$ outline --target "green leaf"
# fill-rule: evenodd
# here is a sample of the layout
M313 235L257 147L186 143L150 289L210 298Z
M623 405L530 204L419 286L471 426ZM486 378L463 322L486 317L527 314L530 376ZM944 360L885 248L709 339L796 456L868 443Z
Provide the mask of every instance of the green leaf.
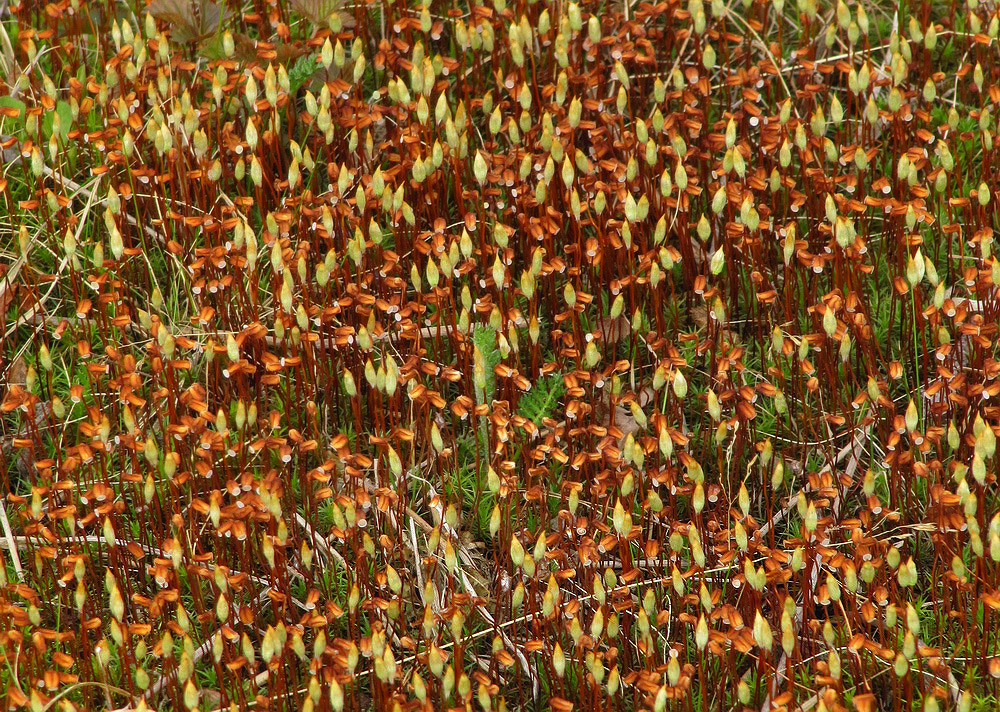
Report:
M552 373L536 381L528 392L522 395L518 403L518 413L522 416L533 421L537 426L545 418L553 417L558 402L566 390L562 374Z
M42 125L43 135L51 135L54 122L53 118L56 112L59 116L61 121L60 136L61 139L66 139L73 120L72 111L68 103L64 101L57 101L55 109L55 113L51 112L45 112L42 117Z
M56 105L56 111L59 115L61 120L61 138L66 139L71 126L73 122L73 117L72 110L68 102L59 100Z
M18 120L23 120L26 107L24 102L14 97L8 96L0 96L0 108L16 108L19 112L19 116Z
M225 56L222 37L217 34L209 37L200 42L197 49L199 55L207 59L217 61L223 59Z
M307 55L299 58L289 72L289 79L290 95L294 96L297 92L316 72L318 68L315 57Z
M484 357L486 384L481 394L477 391L477 397L482 397L481 402L490 402L495 392L495 377L494 368L500 362L501 358L497 341L497 332L491 325L479 324L473 330L473 343L481 352Z

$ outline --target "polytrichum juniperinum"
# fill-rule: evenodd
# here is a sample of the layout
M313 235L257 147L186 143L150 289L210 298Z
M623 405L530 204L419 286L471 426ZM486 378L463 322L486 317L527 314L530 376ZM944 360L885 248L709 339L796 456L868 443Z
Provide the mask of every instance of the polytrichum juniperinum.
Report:
M1000 675L1000 521L996 480L997 302L997 5L979 0L948 4L821 0L612 2L537 0L442 3L194 0L21 2L0 10L0 572L0 677L7 707L33 710L526 710L994 710Z

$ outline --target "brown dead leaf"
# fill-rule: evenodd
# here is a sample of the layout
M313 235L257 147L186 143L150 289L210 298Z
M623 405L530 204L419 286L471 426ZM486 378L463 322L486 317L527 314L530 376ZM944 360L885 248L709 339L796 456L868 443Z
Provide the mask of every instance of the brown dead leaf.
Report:
M23 357L17 357L10 365L7 371L6 381L8 385L15 385L24 387L26 383L27 369L27 363Z
M223 6L209 0L153 0L148 7L148 11L157 19L168 24L171 37L174 41L181 43L204 39L214 33L228 13Z
M700 329L707 327L708 321L708 310L706 305L702 304L696 304L689 309L689 314L693 323Z
M298 44L282 43L276 46L275 51L277 56L275 60L282 64L290 64L300 57L307 55L309 51L307 47Z
M343 4L342 0L291 0L292 7L300 14L317 24L322 24L326 22L332 13L339 10Z
M614 424L623 431L619 443L619 448L629 434L634 434L640 430L639 426L636 420L632 415L630 410L620 405L615 405Z
M629 333L630 326L628 320L622 316L615 318L609 315L601 318L598 327L605 343L611 345L617 344L620 341Z

